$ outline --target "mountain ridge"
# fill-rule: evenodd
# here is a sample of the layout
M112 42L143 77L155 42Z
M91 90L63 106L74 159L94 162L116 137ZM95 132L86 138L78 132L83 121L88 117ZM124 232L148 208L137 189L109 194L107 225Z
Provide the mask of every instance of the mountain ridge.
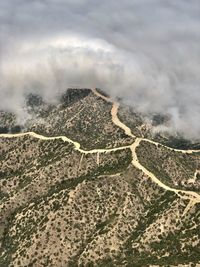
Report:
M101 141L94 144L90 144L90 139L94 140L93 132L88 135L90 131L86 130L84 134L88 138L87 143L83 142L83 149L81 140L82 136L78 134L78 140L74 141L65 136L47 136L33 132L14 134L0 134L0 137L3 141L4 149L10 151L18 149L23 154L23 146L27 143L25 150L28 150L25 156L25 162L28 170L28 161L32 169L25 177L26 182L23 186L24 181L22 174L24 171L23 166L23 162L17 164L21 166L17 168L12 175L13 167L8 165L11 159L5 159L1 156L3 165L5 170L1 175L1 181L3 188L3 193L9 196L3 196L1 208L3 216L2 224L5 222L1 261L3 264L10 261L10 266L25 266L28 262L34 266L38 264L42 266L59 266L74 264L77 266L85 266L89 264L96 266L107 261L105 266L109 266L109 261L113 262L114 266L119 265L122 259L124 259L124 266L144 266L136 264L141 264L146 259L146 264L153 264L156 260L160 265L159 255L153 253L155 246L151 247L151 241L148 241L147 236L140 237L141 241L134 240L139 248L138 250L130 244L126 247L127 241L138 226L142 216L144 221L149 219L144 217L142 210L146 210L147 215L153 207L156 222L150 223L150 226L155 224L158 229L163 228L162 223L165 225L162 219L160 224L156 223L160 217L155 208L155 203L149 207L142 200L144 197L144 186L150 178L153 185L165 195L169 192L171 194L176 212L173 216L173 210L168 205L168 197L166 197L166 204L165 209L160 211L162 217L168 208L171 220L176 215L176 220L181 221L183 217L188 224L188 217L193 216L193 211L197 209L196 216L198 215L200 198L198 191L198 187L200 188L199 180L197 176L200 163L199 154L199 150L183 150L170 148L147 138L134 136L130 128L121 121L118 116L119 104L95 89L90 92L94 98L98 105L91 104L98 110L100 108L104 110L104 117L110 117L113 124L112 128L107 127L107 123L110 123L110 119L104 120L98 120L104 130L99 133L95 128L100 129L99 126L92 124L93 129L96 133L97 139L101 135ZM106 184L109 183L106 177L114 175L112 179L118 184L119 189L115 204L112 204L112 197L106 206L107 210L100 212L100 227L97 222L88 228L94 232L91 237L87 231L87 238L82 240L80 236L77 242L87 244L88 240L92 238L92 244L90 241L87 246L86 255L83 249L79 248L75 248L75 239L66 241L63 245L71 244L71 249L67 249L68 253L55 252L57 256L52 258L48 252L48 249L52 248L51 244L44 255L44 250L40 251L40 258L36 257L33 264L30 262L27 244L28 240L24 243L17 243L16 234L17 229L22 234L24 230L15 227L18 220L16 211L20 205L25 206L28 213L29 201L33 200L35 195L41 196L50 191L54 192L52 196L57 194L54 190L58 185L62 189L58 192L66 193L67 200L60 201L54 196L54 198L58 205L55 212L61 208L64 208L63 203L67 202L68 208L72 214L76 211L70 208L70 203L75 204L75 202L69 202L70 194L77 194L77 187L81 189L90 186L93 192L96 183L101 175L105 175ZM144 149L147 153L147 157L143 152L144 142L151 146L155 146L155 153L150 155L155 155L159 152L164 154L163 162L159 162L159 157L154 164L152 160L152 156L148 159L150 148ZM130 177L135 180L139 174L144 184L139 184L133 187ZM29 145L34 149L35 161L33 167L29 155ZM161 230L170 234L181 229L173 223L174 230L172 231L168 225L165 230ZM68 163L68 167L64 167L60 153L63 149L66 160L69 156ZM47 221L43 223L46 229L51 211L51 205L47 205ZM8 238L11 247L15 247L14 255L5 244L5 237ZM42 241L45 238L41 236L41 231L36 226L34 232L27 235L33 237L39 231ZM54 176L54 180L48 181L48 174L52 177L53 171L52 166L57 167L57 170ZM167 168L171 170L172 176L168 170L168 185L165 184L166 179L162 169L166 172ZM100 200L96 200L92 203L105 203L106 199L100 197L98 192L97 194ZM180 181L182 184L177 185L179 174L185 175L185 179ZM132 254L137 256L135 262L126 251L132 250ZM111 135L111 131L108 136L107 129L112 130L112 137L115 137L114 142L107 138ZM162 236L158 238L158 233L151 230L154 237L162 240ZM64 212L60 216L61 219L60 224L64 223L65 219ZM95 235L95 227L102 229L103 236L97 231ZM17 196L18 202L14 210L10 208L15 202ZM71 165L70 160L73 154L76 163ZM11 216L12 220L13 227L9 227L9 216ZM70 190L70 183L75 183L75 189ZM151 186L145 190L149 193L156 194L152 192ZM27 218L21 215L19 219L26 222ZM96 220L98 212L90 220L91 222ZM23 189L28 187L29 198ZM104 244L106 250L102 253L101 244ZM80 234L83 230L83 225L78 227ZM132 218L130 220L127 210L130 210ZM81 103L81 101L73 102L72 106ZM85 171L82 164L89 164ZM109 239L110 245L107 244L104 236ZM113 189L106 194L111 194L117 190ZM96 119L101 112L99 111L95 113ZM122 237L119 236L119 228L123 233ZM71 180L69 172L70 167L73 180ZM95 146L101 146L105 143L105 147L95 148ZM92 102L89 98L87 109ZM133 172L125 175L130 168ZM108 215L106 224L103 217ZM77 216L73 215L71 221L74 221ZM62 110L58 109L58 114L63 114ZM20 189L19 184L20 179L23 185ZM13 160L17 162L18 157L14 156ZM56 234L49 228L52 236ZM191 256L188 256L187 263L190 262ZM49 259L45 264L44 256ZM116 132L115 129L116 126L121 129ZM109 152L111 158L111 162L107 156ZM58 233L64 233L63 227ZM25 256L20 256L22 252L19 251L24 251ZM85 202L89 201L86 193ZM65 147L66 141L68 143L69 148ZM154 169L157 164L160 170ZM10 180L4 179L7 174ZM82 207L82 205L76 198L77 203ZM33 250L34 243L29 245ZM91 117L89 112L85 118ZM189 162L184 166L185 159ZM147 253L144 258L141 253ZM50 141L54 149L48 144ZM12 181L14 176L16 184ZM103 231L105 227L110 230ZM195 234L198 232L198 224L197 227ZM38 174L41 179L36 178ZM119 207L118 212L114 210ZM124 219L123 211L126 214ZM60 262L61 258L65 263ZM7 140L11 140L11 145ZM160 199L158 195L154 197ZM21 265L17 265L18 260ZM134 265L130 265L132 260ZM182 160L182 154L185 158ZM78 178L78 184L75 182ZM191 189L191 183L194 183ZM104 102L111 103L108 105ZM81 113L83 111L80 106ZM44 132L48 130L44 128ZM110 144L114 144L113 148ZM140 163L142 159L143 165ZM62 173L64 169L66 173ZM86 174L78 174L80 172ZM155 177L159 174L159 178ZM48 182L48 186L44 184ZM195 188L195 192L191 191ZM76 228L70 229L74 231ZM149 258L152 253L151 260ZM138 189L141 189L139 194ZM15 214L13 219L12 214ZM58 184L56 186L56 179ZM38 189L39 184L41 188ZM125 199L123 193L126 195ZM47 202L49 203L49 196ZM8 218L6 223L6 216ZM87 163L88 159L90 163Z

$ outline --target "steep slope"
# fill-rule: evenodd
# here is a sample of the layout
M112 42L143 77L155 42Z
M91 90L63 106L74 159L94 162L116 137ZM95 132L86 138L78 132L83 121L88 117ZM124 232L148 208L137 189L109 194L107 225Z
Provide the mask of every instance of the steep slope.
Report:
M1 188L0 201L0 229L1 243L0 266L137 266L176 266L180 265L191 266L200 263L200 249L199 222L200 206L199 183L200 155L198 150L185 150L173 149L139 135L137 125L141 124L136 113L135 123L132 122L133 132L118 116L120 105L99 91L85 89L79 90L74 89L67 92L62 98L61 102L56 105L44 103L42 99L34 95L29 96L27 105L30 118L20 129L23 133L0 133L0 184ZM2 113L1 126L10 129L16 125L10 118L11 114Z

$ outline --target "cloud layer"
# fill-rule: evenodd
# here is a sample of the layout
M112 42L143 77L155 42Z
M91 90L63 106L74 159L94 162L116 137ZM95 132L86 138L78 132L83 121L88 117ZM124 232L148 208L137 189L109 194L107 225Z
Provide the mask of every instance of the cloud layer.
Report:
M166 1L154 0L112 0L108 1L80 0L36 0L32 1L20 0L0 1L0 108L7 108L15 111L19 110L23 102L23 93L31 91L39 92L46 98L52 101L59 92L64 90L67 86L94 87L100 87L115 97L122 97L126 102L135 107L140 111L146 113L158 112L172 115L170 130L179 131L189 138L199 138L200 134L200 42L200 4L198 0L187 1L183 0L170 0Z

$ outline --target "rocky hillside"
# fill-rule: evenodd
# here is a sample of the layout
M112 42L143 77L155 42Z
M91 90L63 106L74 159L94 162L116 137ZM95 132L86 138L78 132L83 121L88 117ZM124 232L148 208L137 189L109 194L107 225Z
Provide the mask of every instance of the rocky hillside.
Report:
M23 125L19 124L14 114L1 111L0 116L0 267L47 266L51 267L96 266L125 266L129 267L142 266L200 266L200 151L188 143L184 150L180 150L180 145L165 138L151 135L151 129L155 121L149 126L140 115L123 105L119 107L99 91L86 89L68 89L56 104L45 103L41 97L32 94L26 97L25 108L29 115L27 120ZM166 122L157 117L160 123ZM130 134L125 127L129 127Z

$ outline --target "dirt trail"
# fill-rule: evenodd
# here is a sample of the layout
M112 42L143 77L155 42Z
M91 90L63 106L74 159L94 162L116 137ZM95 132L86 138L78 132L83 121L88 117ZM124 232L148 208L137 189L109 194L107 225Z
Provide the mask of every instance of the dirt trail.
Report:
M108 97L102 95L95 89L91 89L94 94L108 102L113 104L111 112L112 119L113 123L122 129L130 137L136 140L130 145L119 147L107 149L102 149L84 150L79 147L81 147L80 143L74 141L70 139L65 136L47 137L42 135L31 132L12 134L0 134L0 138L14 138L29 135L35 138L43 140L53 140L60 139L65 142L72 143L77 151L83 154L82 155L86 154L90 154L97 153L97 164L99 164L99 153L108 153L114 151L123 150L128 148L131 149L132 155L132 165L139 169L146 175L155 183L162 188L166 190L171 191L178 195L180 198L184 199L189 200L189 202L185 209L183 216L189 211L189 209L197 203L200 203L200 195L193 191L181 190L170 187L159 180L154 174L149 171L143 166L140 163L137 156L136 149L140 144L141 141L146 141L150 143L155 144L156 146L160 145L170 150L185 153L191 153L200 152L200 150L185 150L173 149L154 141L144 138L136 138L132 133L130 128L120 121L118 117L118 113L119 103L114 101ZM83 157L81 157L79 166L81 164Z
M130 145L118 147L112 148L103 149L103 148L89 150L85 150L80 148L81 144L70 139L65 136L61 136L49 137L43 135L37 134L33 132L24 132L26 133L8 134L0 134L0 138L13 138L22 137L28 135L41 140L55 140L60 139L65 142L71 143L74 145L75 149L76 150L83 154L88 154L103 153L107 153L122 150L129 148L130 148Z
M118 117L118 115L119 103L115 101L110 98L100 94L96 89L92 89L92 92L97 96L105 100L105 101L114 104L112 105L111 114L113 123L123 130L124 130L125 134L133 138L135 138L135 137L132 133L129 127L127 127L123 122L122 123Z
M111 99L111 98L101 94L101 93L98 92L96 88L92 88L91 90L93 93L94 94L98 97L99 97L105 100L106 102L111 103L113 104L114 102L115 101Z
M200 153L200 150L184 150L172 148L165 145L152 140L146 138L142 138L143 141L146 141L153 144L157 146L159 145L163 147L172 151L179 152L186 154L199 153Z
M75 147L76 150L80 149L80 144L77 142L75 142L65 136L46 137L46 136L38 134L34 132L26 132L24 133L8 134L0 134L0 137L7 138L11 138L22 137L28 135L29 135L35 138L42 140L53 140L60 139L64 141L65 142L72 143Z
M125 134L133 138L135 138L135 137L132 133L129 127L127 127L124 123L120 121L118 117L118 113L119 103L115 102L114 101L113 106L111 112L112 119L113 123L119 127L124 130Z
M154 182L159 186L166 190L171 191L175 193L180 197L182 198L191 200L197 203L199 203L200 201L200 195L197 193L192 191L182 190L177 189L170 187L159 180L153 173L149 171L142 165L140 163L137 157L136 149L139 145L142 139L143 138L137 138L135 142L131 145L132 157L132 163L135 167L139 169L149 177L151 178L153 182Z

